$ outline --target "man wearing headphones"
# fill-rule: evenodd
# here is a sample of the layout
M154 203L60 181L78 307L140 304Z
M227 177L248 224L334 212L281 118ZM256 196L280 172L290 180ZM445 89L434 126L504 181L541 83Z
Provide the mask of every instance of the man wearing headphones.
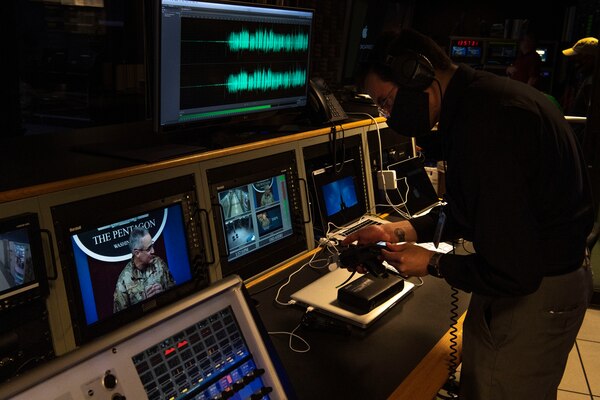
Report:
M461 65L454 65L442 49L429 38L411 30L385 32L374 48L360 78L365 89L388 116L388 125L400 134L415 137L431 133L431 129L437 122L443 157L447 162L445 205L420 218L365 228L347 237L343 244L388 242L389 251L382 250L382 257L406 276L433 275L472 295L463 329L463 347L460 386L460 397L466 399L555 399L569 353L572 348L592 293L591 275L586 250L586 238L591 229L594 217L589 186L580 150L569 125L556 107L540 92L526 84ZM476 252L468 255L443 254L429 251L410 242L446 241L463 238L472 242Z

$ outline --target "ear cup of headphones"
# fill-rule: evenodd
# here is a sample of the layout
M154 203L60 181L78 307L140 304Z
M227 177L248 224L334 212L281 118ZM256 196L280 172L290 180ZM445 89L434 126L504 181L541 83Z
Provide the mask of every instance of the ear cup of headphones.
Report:
M421 91L430 86L434 78L434 69L430 61L423 55L415 53L403 53L396 56L388 55L384 63L391 68L394 80L400 87L408 89Z

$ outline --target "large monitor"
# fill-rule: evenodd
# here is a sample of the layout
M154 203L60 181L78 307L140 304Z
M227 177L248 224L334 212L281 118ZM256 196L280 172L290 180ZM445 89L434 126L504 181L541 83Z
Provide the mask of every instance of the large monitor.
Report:
M27 300L47 295L48 291L46 269L42 247L39 224L37 214L33 213L26 213L5 218L0 220L0 311L15 307Z
M181 127L216 119L235 119L253 114L305 107L307 99L311 34L313 12L308 10L253 4L207 1L177 0L159 0L159 5L157 49L157 118L159 130Z
M235 273L246 279L258 274L307 249L306 237L304 228L294 152L286 152L262 158L208 170L207 175L213 209L218 211L213 212L218 233L221 269L224 276Z
M182 177L52 207L52 212L69 302L75 340L79 344L116 329L128 322L136 319L158 307L165 305L209 283L208 271L199 221L200 216L193 174Z

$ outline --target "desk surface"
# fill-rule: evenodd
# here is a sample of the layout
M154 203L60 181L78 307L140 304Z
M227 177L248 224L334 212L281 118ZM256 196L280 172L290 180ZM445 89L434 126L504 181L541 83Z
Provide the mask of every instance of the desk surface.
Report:
M296 353L288 347L289 335L273 335L271 339L281 359L299 399L385 399L391 396L398 387L450 328L450 312L451 290L445 281L428 276L424 278L424 285L416 288L402 301L391 309L366 330L353 327L349 336L334 333L299 329L297 333L311 345L310 352ZM299 264L255 284L248 285L251 296L258 304L257 309L267 330L291 332L297 327L303 314L303 309L296 306L285 307L275 304L274 299L277 290L285 281L288 275L299 268ZM327 269L316 270L307 266L292 277L291 283L282 289L279 300L285 302L293 292L326 273ZM464 293L459 293L459 315L465 310L469 296ZM294 346L303 349L303 344L295 339Z

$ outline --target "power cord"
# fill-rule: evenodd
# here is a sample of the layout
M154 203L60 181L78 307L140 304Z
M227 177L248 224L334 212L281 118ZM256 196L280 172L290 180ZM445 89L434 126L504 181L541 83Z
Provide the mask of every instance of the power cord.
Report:
M386 179L382 179L383 191L387 204L380 204L380 206L386 206L390 207L401 216L407 220L412 218L406 205L408 196L410 189L406 176L401 178L395 180L398 181L403 180L406 186L405 194L403 196L398 188L398 184L395 185L397 193L401 200L399 204L394 204L389 196L387 187L386 186ZM349 113L349 115L362 115L366 116L372 120L376 129L378 142L379 162L379 171L390 170L388 169L384 169L383 154L383 150L380 127L376 119L368 113ZM404 206L405 211L400 208Z
M280 331L271 331L267 333L270 335L289 335L288 346L291 350L297 353L305 353L309 351L311 347L309 343L303 338L295 333L301 326L301 322L290 332ZM305 346L305 348L301 349L294 347L293 342L294 337L295 338L302 342ZM306 314L314 310L314 307L307 307L305 314Z
M292 299L287 302L283 302L279 300L279 296L282 289L290 283L292 276L298 273L307 266L312 266L312 263L319 252L315 252L312 256L310 260L301 266L295 271L290 274L287 279L285 283L278 288L274 301L278 304L282 306L290 306L296 304L295 300ZM322 266L317 268L323 268Z

